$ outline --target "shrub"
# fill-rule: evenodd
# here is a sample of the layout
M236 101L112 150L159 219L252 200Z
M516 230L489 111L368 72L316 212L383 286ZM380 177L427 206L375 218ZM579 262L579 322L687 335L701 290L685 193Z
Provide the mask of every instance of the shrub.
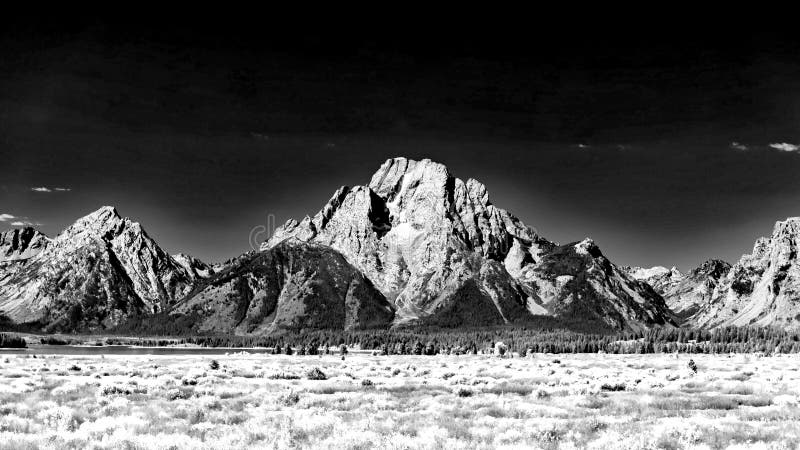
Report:
M364 379L363 381L362 379L361 385L365 387L369 387L374 386L374 382L368 379Z
M543 389L537 389L535 393L535 397L539 399L545 399L550 397L550 393L547 391Z
M115 385L108 385L101 388L101 394L105 396L118 395L130 395L131 391L125 388Z
M300 376L281 372L282 373L278 373L274 374L268 376L269 379L278 380L295 380L300 379Z
M73 365L68 368L69 372L70 371L78 372L82 370L81 369L80 367L76 365Z
M290 392L279 397L279 403L285 406L291 406L295 405L299 402L300 398L298 393L294 392Z
M327 376L318 368L315 367L314 369L310 370L307 374L307 378L310 380L327 380Z
M188 399L192 397L193 392L189 389L181 389L176 388L168 390L166 396L168 400L173 401L183 399Z
M473 393L471 390L463 388L459 388L456 393L459 397L470 397L474 394Z
M605 383L601 385L601 390L604 391L616 392L619 391L625 391L626 387L623 383L607 384L605 384Z

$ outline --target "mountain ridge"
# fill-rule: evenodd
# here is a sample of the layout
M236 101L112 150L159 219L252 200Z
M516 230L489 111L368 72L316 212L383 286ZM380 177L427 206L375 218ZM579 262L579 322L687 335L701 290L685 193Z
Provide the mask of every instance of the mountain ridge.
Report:
M610 261L591 238L560 245L546 239L511 213L493 204L485 185L474 179L458 179L442 164L426 159L390 158L383 163L364 185L340 186L316 214L284 223L259 248L220 264L208 264L187 254L168 255L136 221L121 217L115 207L105 206L80 218L52 239L30 227L0 233L0 315L16 324L34 324L44 330L101 330L163 314L197 318L197 331L245 334L316 328L360 329L365 327L526 325L550 317L561 323L595 323L610 330L635 330L682 325L705 328L752 325L800 328L800 217L777 221L771 236L757 240L751 253L733 265L712 259L685 273L659 266L649 269L619 266ZM332 311L336 320L322 320L322 310ZM372 311L375 321L357 311Z
M469 278L478 286L468 290L480 299L472 299L473 304L494 304L503 323L526 322L536 315L568 314L569 309L560 304L587 303L587 309L611 326L617 328L640 328L651 324L670 325L673 321L658 294L629 277L624 271L596 271L597 276L604 279L575 278L575 274L554 274L536 269L542 259L560 245L544 238L509 212L493 205L485 185L473 179L464 181L451 175L445 166L427 159L416 161L403 158L392 158L384 162L365 185L339 188L319 212L300 221L290 219L262 244L261 249L265 251L289 237L330 246L341 252L353 265L361 269L397 308L396 325L426 323L449 302L447 295L458 292ZM589 304L607 298L596 294L600 287L611 292L623 319L603 317L605 310ZM476 265L468 263L470 255L477 255L484 264L499 263L503 270L488 272L475 269ZM576 281L563 286L555 279L562 275ZM512 302L500 304L495 300L501 295L512 297ZM645 306L629 308L634 302ZM507 308L515 310L516 314L507 314ZM616 277L614 283L606 280L610 276ZM576 290L574 297L565 290ZM564 258L570 257L567 252L561 252ZM554 268L563 268L557 264L550 264ZM516 306L524 306L523 313Z

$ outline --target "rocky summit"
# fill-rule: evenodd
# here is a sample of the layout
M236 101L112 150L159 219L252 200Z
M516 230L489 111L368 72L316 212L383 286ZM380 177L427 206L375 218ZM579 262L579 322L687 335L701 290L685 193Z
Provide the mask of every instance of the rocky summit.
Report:
M493 325L528 322L539 316L555 317L572 322L596 322L616 330L673 324L673 320L661 297L648 285L637 280L608 261L591 240L563 246L547 240L510 213L492 204L485 186L475 179L462 180L452 176L444 165L428 160L414 161L403 157L386 160L366 185L339 188L317 214L299 221L291 220L278 229L262 246L262 250L269 250L289 238L328 246L342 253L348 261L361 271L397 309L395 325Z
M21 264L4 268L0 273L0 312L5 320L48 330L98 330L114 326L134 316L157 313L185 295L190 290L198 276L163 251L138 223L121 217L113 207L103 207L77 221Z

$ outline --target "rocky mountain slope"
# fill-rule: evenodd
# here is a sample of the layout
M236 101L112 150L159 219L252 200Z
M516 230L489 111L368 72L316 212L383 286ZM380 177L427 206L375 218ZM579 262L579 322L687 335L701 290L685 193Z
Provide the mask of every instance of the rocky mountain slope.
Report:
M724 261L712 259L705 262L696 268L687 273L683 274L675 268L669 269L660 266L649 269L633 268L628 270L634 278L647 282L664 298L668 307L680 318L691 322L691 317L703 307L708 304L715 294L717 287L730 270L731 265Z
M31 227L27 227L20 229L14 229L4 232L0 232L0 263L25 260L34 256L46 248L49 243L49 239L43 234Z
M288 239L263 252L248 253L231 263L220 273L203 283L182 302L172 310L172 314L192 317L196 332L211 332L245 334L265 334L283 330L336 329L346 330L387 327L391 324L394 314L393 308L385 298L361 272L348 263L342 255L329 247Z
M463 181L452 176L444 165L427 160L415 161L403 158L386 160L367 185L340 188L316 215L299 221L291 220L277 230L261 249L271 249L288 238L330 246L343 254L349 262L362 271L397 308L396 324L483 325L530 321L535 316L554 316L581 321L596 321L614 328L635 328L672 323L672 318L661 297L646 284L638 281L606 259L594 243L586 242L560 246L545 239L510 213L493 205L483 184L473 179Z
M789 329L800 329L800 261L797 256L800 249L800 216L776 222L771 237L760 238L755 244L752 253L744 256L728 270L727 274L719 280L719 284L715 287L710 300L689 318L690 324L700 327L709 327L730 325L741 326L751 325L768 326L777 326Z
M113 326L134 315L151 314L163 310L188 292L199 275L178 262L160 248L147 234L138 223L119 216L113 207L104 207L78 220L21 265L0 272L0 312L5 319L17 324L31 324L49 330L75 330L100 329Z
M677 268L673 267L671 269L661 266L656 266L651 268L631 267L623 267L635 279L646 282L655 290L661 294L667 290L682 279L683 275Z

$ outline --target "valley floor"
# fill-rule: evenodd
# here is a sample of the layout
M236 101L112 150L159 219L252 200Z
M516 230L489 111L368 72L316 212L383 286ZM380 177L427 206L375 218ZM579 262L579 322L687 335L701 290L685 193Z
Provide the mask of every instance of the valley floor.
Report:
M220 366L214 370L211 356L48 355L0 353L0 449L39 448L359 448L594 448L598 449L677 448L797 448L800 437L800 355L761 357L750 355L536 355L532 358L500 358L488 356L392 356L348 355L343 362L339 356L303 356L230 354L213 356ZM688 368L689 359L696 361L697 373Z

